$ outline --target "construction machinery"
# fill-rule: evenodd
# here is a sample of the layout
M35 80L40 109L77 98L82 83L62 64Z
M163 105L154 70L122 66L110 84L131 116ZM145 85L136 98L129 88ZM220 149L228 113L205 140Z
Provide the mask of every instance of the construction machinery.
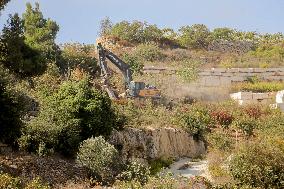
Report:
M146 98L159 99L161 96L161 91L156 88L155 86L147 85L143 82L139 82L133 81L132 76L132 72L129 65L127 64L112 52L106 49L99 43L97 47L98 52L99 56L99 65L101 69L101 76L103 85L103 89L107 92L110 98L114 100L117 100L121 98ZM109 68L106 61L107 59L115 66L120 70L123 75L124 79L125 92L123 94L117 95L111 87L109 82L110 72Z

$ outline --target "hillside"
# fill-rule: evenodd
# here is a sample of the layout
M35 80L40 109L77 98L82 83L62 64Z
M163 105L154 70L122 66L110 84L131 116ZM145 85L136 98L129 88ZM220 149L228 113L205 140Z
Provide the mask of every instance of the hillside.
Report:
M60 26L53 20L45 18L38 3L34 5L28 3L23 15L16 14L10 16L1 33L0 46L0 188L22 189L77 188L150 189L155 188L168 189L221 188L247 188L251 189L268 188L284 188L284 115L278 107L284 103L275 104L276 92L284 90L284 38L282 34L259 34L255 32L246 32L228 28L218 28L210 30L203 24L183 26L177 31L138 21L113 23L108 19L102 20L100 35L96 44L84 44L76 43L56 44L56 37ZM123 64L127 69L119 68L107 60L108 73L104 73L104 58L110 59L110 52L103 49L109 50L119 57L115 65ZM123 72L132 73L133 81L139 81L142 87L138 88L132 80L127 82L123 76ZM113 100L105 90L108 84L120 98ZM147 90L161 91L161 96L145 96ZM3 1L0 5L0 10L10 1ZM99 43L103 44L100 52L97 48Z

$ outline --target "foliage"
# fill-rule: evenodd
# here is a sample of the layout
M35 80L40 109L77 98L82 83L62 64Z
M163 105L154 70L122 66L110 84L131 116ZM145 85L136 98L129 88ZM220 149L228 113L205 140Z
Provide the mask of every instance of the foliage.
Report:
M191 134L198 139L203 137L206 132L207 132L210 125L212 121L211 119L209 110L205 107L200 106L195 106L190 109L190 110L185 112L180 116L179 120L181 127L188 131Z
M15 178L9 175L4 173L0 173L0 189L20 189L21 185L21 183L19 179L17 178Z
M114 146L105 141L103 137L99 136L100 137L90 138L82 142L80 146L79 151L77 155L77 161L82 165L86 167L91 171L91 175L95 177L96 180L108 182L112 180L115 175L112 174L114 174L114 170L115 164L116 164L120 163L117 161L118 155L118 153Z
M112 108L110 99L100 91L91 88L91 87L87 78L79 82L72 81L64 82L60 87L58 91L46 97L43 101L42 108L38 116L29 122L23 131L24 135L22 136L20 141L21 147L31 151L37 151L39 146L43 146L52 151L54 150L66 154L73 154L77 149L79 142L92 136L107 135L116 127L115 120L116 122L116 116Z
M209 43L210 30L204 25L202 24L195 24L191 26L184 26L179 29L179 31L181 34L178 39L180 44L185 47L189 48L200 49L207 48L207 47Z
M150 172L149 168L147 166L135 161L133 161L126 165L126 169L121 173L120 173L118 177L120 180L129 181L133 181L138 182L142 185L146 184L149 178Z
M198 77L198 69L200 65L200 63L199 61L195 61L185 60L181 62L181 65L184 65L177 71L177 75L181 77L185 82L190 82L196 80Z
M56 23L50 19L45 19L39 7L39 3L36 3L34 9L30 3L27 3L25 12L23 15L24 35L26 44L32 48L37 50L40 51L46 61L51 61L49 60L55 61L58 55L59 50L57 44L56 46L55 40L59 27Z
M150 170L151 175L156 175L158 173L164 168L168 167L173 163L173 159L156 159L154 160L153 160L149 162Z
M190 178L180 177L173 177L173 175L169 173L165 173L167 174L162 174L158 176L152 177L150 177L148 182L145 185L141 185L139 182L135 181L131 181L125 182L127 181L122 181L118 182L115 184L116 188L123 189L130 189L128 188L137 189L151 189L155 188L160 189L166 189L187 188L202 188L207 189L212 188L212 187L211 183L204 178L202 177L194 177Z
M20 135L20 131L22 124L20 118L22 111L22 107L18 97L15 91L8 90L8 84L6 80L6 74L3 68L1 66L0 68L0 102L1 106L0 111L0 141L6 143L15 145L15 141Z
M8 174L4 173L0 173L0 189L50 189L50 187L46 184L41 181L38 177L32 180L25 184L25 187L22 183L19 177L13 177Z
M161 40L163 33L156 25L150 25L144 22L135 21L131 23L130 23L126 21L122 21L114 25L111 29L110 35L111 35L115 36L132 43L139 43L158 42Z
M250 83L252 82L247 82L236 84L232 86L231 91L243 91L260 92L273 92L283 90L284 86L284 83L282 82L275 82L277 81L270 82L260 81L262 82Z
M230 151L232 149L233 145L233 141L226 133L220 132L216 131L218 132L214 132L210 133L207 140L210 145L210 147L223 151Z
M3 34L1 37L0 46L1 50L0 55L1 63L14 72L22 76L30 76L40 74L45 70L46 66L38 51L33 49L27 45L26 46L23 30L23 25L22 21L16 13L15 15L10 17L8 21L3 30Z
M261 117L263 113L263 111L261 107L259 106L261 105L248 105L244 107L244 111L248 116L252 118L257 119L261 118Z
M211 116L215 122L219 125L220 125L224 128L228 128L231 123L232 123L233 119L234 119L232 114L229 112L225 110L216 110L211 113Z
M142 60L147 61L151 61L151 62L159 60L163 59L162 58L162 53L160 49L157 45L148 43L150 44L141 44L136 47L134 54L136 56Z
M93 51L93 46L87 45L82 45L78 43L73 43L75 44L65 44L62 48L62 54L63 60L60 64L60 66L69 76L71 71L76 69L76 68L80 69L93 76L95 75L98 70L97 59L91 54Z
M28 183L26 185L24 189L50 189L49 185L46 184L42 182L40 178L38 177L34 179Z
M132 54L124 53L126 54L124 54L122 59L128 64L130 65L130 68L133 73L141 73L143 68L143 64L140 62L142 62L139 57Z
M248 137L253 135L254 133L254 129L258 127L259 125L258 119L257 121L256 119L249 117L245 116L243 117L242 117L234 121L234 124L236 128L241 130L244 135Z
M211 32L210 36L211 40L221 40L219 39L223 40L230 41L234 40L235 30L228 28L216 28Z
M247 185L254 187L267 188L284 188L284 161L284 156L283 139L281 147L280 145L274 145L278 143L270 143L262 140L247 144L240 149L233 157L232 161L230 163L230 169L231 173L236 180L242 184Z

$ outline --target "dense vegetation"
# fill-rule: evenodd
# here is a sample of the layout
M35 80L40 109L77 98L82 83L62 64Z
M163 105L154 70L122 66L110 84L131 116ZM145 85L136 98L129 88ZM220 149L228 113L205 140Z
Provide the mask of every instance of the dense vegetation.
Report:
M284 178L284 140L283 113L264 106L252 105L241 107L232 102L209 103L181 101L167 106L159 105L146 101L140 104L133 100L128 100L127 103L115 104L101 89L98 80L98 67L94 45L66 44L59 46L54 42L59 28L57 22L44 18L37 2L34 7L29 3L23 16L16 14L10 16L1 33L0 42L0 142L7 144L16 149L41 156L53 156L60 155L75 161L88 170L89 185L113 185L119 188L176 188L186 186L190 187L225 188L283 188ZM282 33L261 35L254 32L243 32L228 28L217 28L211 31L203 24L181 27L177 32L169 28L161 29L154 25L138 21L130 22L124 21L114 24L108 19L101 21L101 36L112 37L126 46L134 47L126 53L122 53L122 59L129 64L134 74L140 75L144 64L158 62L175 62L178 67L177 74L187 82L196 78L197 68L207 62L198 57L218 53L225 54L218 63L227 66L235 65L257 60L257 66L264 67L276 65L275 62L283 63L284 50L283 45L284 39ZM173 160L152 160L145 164L132 159L120 160L120 148L108 143L108 137L114 129L123 129L123 127L142 127L146 125L154 127L170 126L183 129L194 136L194 140L205 140L208 148L209 171L214 179L213 183L198 177L193 179L175 178L170 175L157 174L164 166L168 166ZM27 182L3 172L0 163L0 188L50 188L39 178L32 178ZM233 86L238 90L261 92L283 89L283 83L270 83L252 80L253 81ZM1 1L0 10L2 10L8 1Z

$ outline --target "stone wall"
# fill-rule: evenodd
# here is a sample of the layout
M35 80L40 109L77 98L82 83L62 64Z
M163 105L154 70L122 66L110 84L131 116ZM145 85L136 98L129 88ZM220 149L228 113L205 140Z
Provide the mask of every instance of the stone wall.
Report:
M109 141L116 146L121 149L123 158L125 159L130 158L155 159L160 158L168 158L191 157L199 156L205 153L205 145L203 141L198 141L194 140L192 136L188 133L182 130L173 128L147 128L141 129L131 128L127 128L122 131L117 131L113 132L111 136Z
M209 69L203 69L198 72L199 78L197 82L196 83L200 86L211 87L228 86L235 82L241 82L245 81L250 77L257 76L259 79L269 81L283 81L284 79L284 68L227 68L229 69L223 68L213 68ZM165 73L168 74L175 74L176 70L177 69L166 67L160 67L148 66L144 68L144 73L159 74Z
M275 93L273 92L262 93L244 92L240 92L236 93L230 94L231 99L235 100L239 105L254 104L270 104L275 103L274 99L275 97Z
M226 86L230 85L235 82L241 82L246 81L251 77L257 76L259 79L267 81L283 81L284 79L284 68L233 68L229 69L221 68L215 68L210 69L202 70L199 73L199 78L198 83L203 86L211 86L215 87L220 86Z

